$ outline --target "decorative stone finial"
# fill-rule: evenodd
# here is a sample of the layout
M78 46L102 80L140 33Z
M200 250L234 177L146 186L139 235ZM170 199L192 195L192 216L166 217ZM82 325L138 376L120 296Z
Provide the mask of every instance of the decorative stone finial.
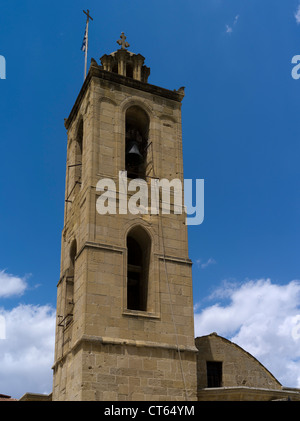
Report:
M117 43L121 46L121 49L125 49L131 46L130 45L127 41L126 43L126 35L125 37L124 32L122 32L120 38L122 39L118 40L117 39Z

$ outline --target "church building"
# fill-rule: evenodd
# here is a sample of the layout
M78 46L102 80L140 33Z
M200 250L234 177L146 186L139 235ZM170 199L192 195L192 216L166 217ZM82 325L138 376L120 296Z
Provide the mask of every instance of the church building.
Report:
M300 399L299 390L283 388L270 372L253 357L236 345L214 333L195 340L192 277L192 263L189 258L186 216L182 202L182 212L175 212L175 192L170 188L169 213L165 208L162 192L158 196L159 206L156 212L151 212L151 202L141 205L139 213L129 212L125 204L133 200L136 191L120 184L120 174L127 177L128 185L143 180L151 190L154 180L184 180L183 167L181 109L185 88L170 90L149 83L150 68L146 66L144 56L128 51L129 45L123 32L116 51L102 56L99 65L93 58L85 80L65 125L67 132L67 151L64 222L61 243L61 270L57 290L57 312L52 394L44 398L56 401L135 401L257 400ZM116 203L111 212L100 212L97 206L104 197ZM99 186L99 180L107 180L107 188L104 192ZM21 400L35 400L35 394L25 394Z

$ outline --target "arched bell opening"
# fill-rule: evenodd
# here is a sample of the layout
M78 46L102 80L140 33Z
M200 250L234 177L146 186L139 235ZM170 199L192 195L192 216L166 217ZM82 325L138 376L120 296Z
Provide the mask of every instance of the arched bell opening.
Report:
M126 123L125 156L125 165L128 177L133 179L136 178L140 178L145 179L146 175L146 168L147 148L149 129L149 118L146 112L140 107L135 105L128 108L126 112Z
M136 227L131 230L127 237L127 309L132 310L147 311L148 291L148 283L150 259L151 243L151 239L144 229L140 227Z

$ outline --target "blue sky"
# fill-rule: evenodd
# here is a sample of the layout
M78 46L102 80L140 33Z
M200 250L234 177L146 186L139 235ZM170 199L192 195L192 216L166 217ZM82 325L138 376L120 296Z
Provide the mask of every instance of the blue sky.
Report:
M186 93L182 106L184 169L186 178L205 179L205 218L202 226L189 226L189 253L193 263L194 302L197 315L196 332L203 334L215 331L237 341L260 359L287 386L300 386L299 354L293 355L299 344L291 334L293 321L300 311L299 283L300 223L300 105L299 100L300 82L291 77L292 57L300 53L300 25L297 21L298 0L173 0L89 2L83 1L45 2L2 0L0 20L0 54L6 58L7 78L0 81L0 124L1 141L0 192L1 208L0 231L0 307L3 314L37 325L43 319L51 331L56 300L56 286L59 276L61 231L63 226L66 138L64 124L83 82L84 54L80 51L86 20L81 10L89 8L94 20L90 26L89 60L116 50L120 32L125 31L131 50L146 57L146 64L151 67L150 83L173 90L185 85ZM7 362L3 380L8 376L14 380L1 384L0 393L20 394L31 386L37 392L47 391L49 374L45 368L31 384L25 370L22 385L17 389L15 380L17 375ZM257 325L248 322L258 306L256 298L266 298L271 295L274 299L259 315L275 324L268 343L266 332L259 337L255 332ZM249 316L230 328L239 308L236 300L242 292L249 294ZM16 345L8 340L0 342L0 361L8 354L21 364L22 358L15 353ZM284 348L281 355L286 365L282 367L268 355L267 348L279 344ZM204 322L213 308L217 308L215 325ZM226 326L218 323L224 313L232 315ZM17 345L31 352L25 339ZM50 334L43 339L46 349L51 340ZM283 318L277 319L272 312L280 310ZM289 368L296 374L284 377ZM260 342L252 349L248 348L259 338ZM36 350L41 346L36 333ZM286 325L285 336L278 333ZM247 329L247 340L241 333ZM285 351L284 342L292 352ZM292 306L290 298L297 296Z

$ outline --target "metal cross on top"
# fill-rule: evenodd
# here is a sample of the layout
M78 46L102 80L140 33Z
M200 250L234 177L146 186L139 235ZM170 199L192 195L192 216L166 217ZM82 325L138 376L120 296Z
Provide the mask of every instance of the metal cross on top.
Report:
M89 9L86 10L88 11L84 11L84 10L82 11L86 14L87 18L87 20L88 22L90 18L93 22L93 18L92 18L89 13Z
M116 41L120 46L121 44L121 49L125 49L129 47L130 47L130 45L126 40L126 35L125 37L124 32L122 32L120 37L121 39Z

